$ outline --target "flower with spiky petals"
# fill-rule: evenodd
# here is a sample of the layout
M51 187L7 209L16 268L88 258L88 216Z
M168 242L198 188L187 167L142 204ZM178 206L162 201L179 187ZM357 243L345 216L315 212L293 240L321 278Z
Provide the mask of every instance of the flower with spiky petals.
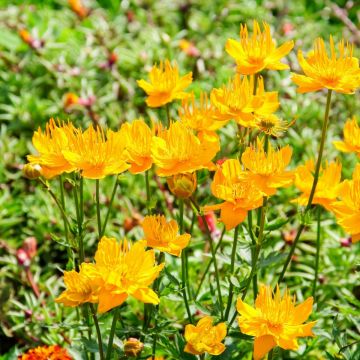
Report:
M307 59L305 59L301 50L298 51L298 59L301 67L305 75L292 74L292 79L299 87L297 91L301 93L316 91L326 88L340 93L351 94L360 86L360 75L359 60L353 56L353 45L345 44L343 39L338 46L339 54L337 58L334 42L332 36L330 36L330 58L328 55L323 38L316 39L314 46L314 50L309 53Z
M153 135L152 131L143 119L137 119L130 123L124 123L117 134L118 140L125 143L125 151L124 155L127 163L131 165L128 171L134 174L143 172L151 168L152 164L151 149L151 144Z
M113 175L121 173L127 170L131 166L125 162L125 142L120 140L118 134L108 129L106 133L99 127L95 128L91 126L85 131L78 129L74 131L67 131L67 137L70 145L68 150L62 152L66 160L74 167L79 170L84 178L99 179L106 177L108 175Z
M344 136L344 141L334 141L333 143L337 149L345 153L354 152L360 157L360 128L357 121L355 115L352 119L348 119L345 124L343 132Z
M149 107L160 107L171 102L176 99L184 99L189 95L184 90L192 83L192 72L191 72L180 78L178 67L175 63L173 67L167 59L164 64L162 61L159 66L153 66L149 74L150 82L148 82L142 79L137 81L138 85L145 91L148 96L146 102Z
M211 185L211 190L214 196L225 201L223 203L215 205L208 205L203 208L204 213L214 210L220 210L220 220L225 224L226 230L231 230L239 224L244 221L247 215L248 211L262 206L264 193L259 190L254 184L246 179L246 172L243 171L239 161L235 159L228 159L218 169L215 174L213 181Z
M24 354L18 356L18 360L72 360L73 358L68 354L67 350L58 345L53 345L49 346L45 345L43 346L39 346L35 348L33 348L29 350Z
M277 110L279 106L278 96L278 92L266 92L264 88L264 83L262 77L259 77L256 93L254 96L254 78L252 75L250 78L237 75L234 79L229 82L228 85L213 89L210 95L211 102L218 111L218 119L225 121L233 119L239 124L245 127L252 127L256 126L256 116L267 115L271 114Z
M282 135L295 121L287 122L279 118L277 115L273 114L265 114L263 115L259 115L255 116L255 128L267 135L274 137L278 137Z
M258 22L254 20L253 25L253 33L252 37L249 37L248 30L246 25L241 24L240 29L240 42L233 39L228 39L226 43L226 52L235 59L237 66L237 70L240 74L249 75L257 73L264 69L277 70L289 69L289 66L279 61L290 52L294 45L293 41L286 42L277 48L271 34L269 25L265 22L263 22L263 33L261 30Z
M312 203L321 205L328 210L332 210L332 205L337 199L337 197L342 186L341 181L341 173L342 165L338 162L333 162L320 169L320 174ZM303 193L291 202L296 202L303 206L307 205L311 191L314 178L313 175L315 169L314 160L308 160L304 165L298 166L295 172L295 186Z
M278 285L275 294L273 294L271 287L262 285L256 299L254 308L245 303L239 298L237 302L237 310L240 314L238 321L242 333L255 337L254 346L254 360L261 360L272 349L277 346L287 350L298 350L298 345L297 338L302 337L314 336L312 329L316 322L315 321L304 324L312 312L313 298L310 297L300 304L295 307L295 298L291 297L287 290L282 298Z
M75 131L75 129L71 123L62 124L56 123L54 119L50 119L46 126L45 133L40 128L34 132L32 142L39 155L28 155L27 158L30 164L36 165L40 165L42 170L42 174L45 178L49 179L65 172L69 173L75 170L77 168L64 157L63 151L69 150L70 146L67 133Z
M293 172L285 170L290 162L292 154L292 150L290 146L286 146L277 150L272 147L270 142L266 151L264 148L264 142L258 139L257 143L257 147L251 146L246 148L241 158L242 163L247 171L244 176L257 187L262 192L267 196L271 196L275 194L277 188L291 186L294 177Z
M200 355L206 353L213 355L219 355L225 351L225 346L222 342L226 336L227 332L226 325L224 322L213 326L213 320L210 316L206 316L199 320L196 326L191 324L186 325L185 330L184 336L187 343L184 349L185 352L190 353L194 355Z
M154 136L152 142L152 157L155 165L157 165L157 174L160 176L170 176L181 173L189 173L204 168L213 169L214 167L212 160L220 148L219 140L209 139L205 137L196 136L193 131L181 122L171 123L169 129L163 129L159 131L158 136Z
M175 256L180 256L182 251L188 244L192 235L186 233L184 234L178 235L179 228L177 223L174 219L167 222L165 216L161 215L153 215L151 216L146 216L142 222L142 226L147 244L148 246L159 250L159 251L168 253Z

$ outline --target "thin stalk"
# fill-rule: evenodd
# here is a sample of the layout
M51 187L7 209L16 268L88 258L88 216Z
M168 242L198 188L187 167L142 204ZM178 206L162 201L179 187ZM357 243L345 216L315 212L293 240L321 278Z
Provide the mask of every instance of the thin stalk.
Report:
M102 231L101 228L101 222L100 205L100 194L99 183L99 179L96 179L96 200L97 218L98 227L99 241L101 238Z
M273 359L273 350L272 348L268 354L268 358L266 359L271 360Z
M332 90L328 90L324 120L322 130L319 152L314 174L314 178L311 191L309 197L307 205L305 209L304 216L308 213L311 208L313 199L315 194L316 188L318 182L322 159L325 142L326 138L326 134L329 120L329 116L331 100ZM277 283L281 283L284 277L286 270L290 263L295 250L299 239L301 234L305 227L303 222L299 227L298 231L285 262Z
M171 120L170 117L170 107L169 102L167 105L166 103L166 107L167 121L167 127L170 127Z
M89 306L90 307L94 322L96 330L98 342L100 359L103 360L105 359L104 356L102 340L101 333L98 321L96 312L93 304L90 303Z
M108 207L105 219L101 229L101 234L100 239L105 233L105 232L107 224L109 218L113 203L116 193L118 186L118 178L116 174L116 177L112 193Z
M145 174L146 192L146 202L147 212L149 216L151 213L151 204L150 206L151 200L150 184L149 179L149 170L147 170L146 172L145 170Z
M116 307L114 313L111 328L108 343L107 347L106 360L110 360L111 358L113 347L113 341L115 333L116 328L116 324L120 310L120 307Z
M313 285L312 295L314 299L315 302L316 300L316 291L318 279L319 263L320 256L321 238L321 208L322 207L318 206L317 211L317 228L316 247L315 268L314 280Z

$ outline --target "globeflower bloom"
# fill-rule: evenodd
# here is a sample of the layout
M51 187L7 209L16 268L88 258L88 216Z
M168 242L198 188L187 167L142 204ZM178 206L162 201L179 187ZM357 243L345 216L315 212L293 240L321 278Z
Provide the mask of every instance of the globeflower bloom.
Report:
M182 173L173 175L167 178L167 183L171 192L177 197L183 199L189 198L195 191L197 186L197 177L196 172L192 173Z
M204 206L203 210L205 213L214 210L221 210L220 219L225 225L227 231L232 229L245 220L248 211L262 206L264 193L259 190L254 184L246 179L246 173L242 170L240 162L234 159L230 159L225 161L222 165L216 172L211 186L211 190L214 196L225 201L221 204Z
M341 171L342 167L341 163L335 162L331 162L333 163L327 164L325 168L321 168L318 182L316 188L312 204L322 205L325 209L330 210L332 209L332 205L337 198L342 185L341 182ZM297 202L299 205L306 206L308 202L314 178L313 174L315 170L314 160L308 160L305 164L298 167L295 172L295 186L303 193L296 199L292 200L292 202Z
M345 124L343 132L344 136L344 141L334 141L333 143L337 149L345 153L354 152L360 157L360 128L358 124L355 115L352 119L348 119Z
M189 173L203 168L212 169L214 166L211 161L219 150L220 148L219 140L209 140L205 138L201 138L195 135L193 131L180 122L170 124L169 129L160 130L158 136L152 138L152 157L154 162L157 166L157 174L160 176L169 176L181 173Z
M281 62L281 58L285 56L290 52L294 45L293 41L289 41L277 48L271 34L269 25L265 22L263 22L263 30L262 32L257 21L253 20L253 33L252 37L249 36L247 26L242 24L240 27L240 41L229 39L227 40L225 49L229 55L235 59L237 66L237 70L240 74L249 75L257 73L264 69L277 70L289 69L289 66Z
M161 61L159 67L153 66L149 74L150 82L148 82L142 79L137 81L138 85L145 91L148 96L146 102L149 107L160 107L171 102L175 99L184 99L189 95L184 90L192 83L192 72L189 73L182 77L179 76L179 71L177 65L172 66L167 59L164 64Z
M237 309L240 314L238 321L242 333L255 337L254 346L254 360L261 360L273 347L278 346L287 350L298 350L298 345L297 338L300 337L314 336L312 329L316 321L303 324L308 318L312 312L313 298L309 297L305 302L295 306L295 298L291 297L287 290L282 298L280 292L278 285L275 295L272 291L271 287L262 285L259 290L255 303L255 308L248 305L239 298L237 302Z
M72 360L73 358L68 354L67 350L63 348L58 345L53 345L49 346L45 345L43 346L39 346L35 348L29 350L24 354L18 356L18 360Z
M213 321L210 316L206 316L199 320L196 326L190 324L186 325L184 337L187 342L184 351L191 354L196 355L200 355L206 353L213 355L219 355L225 351L225 346L222 342L226 336L227 331L225 323L220 323L214 326L212 325Z
M278 137L282 135L295 121L288 122L281 119L276 115L274 114L265 114L263 115L257 115L255 118L255 128L259 130L263 133L270 136L274 137Z
M299 87L297 92L302 93L316 91L326 88L340 93L351 94L360 86L360 77L359 60L353 56L353 45L347 44L345 45L344 40L340 41L338 48L338 58L337 56L334 43L332 36L330 36L330 58L328 55L323 38L319 38L315 41L314 50L309 53L306 60L301 50L298 51L298 59L301 67L305 75L292 74L292 79Z
M143 221L142 226L147 244L147 246L157 249L162 252L165 252L175 256L180 256L183 249L188 246L189 240L190 242L191 235L186 233L181 235L178 235L179 228L177 223L174 219L167 222L165 216L161 215L154 215L152 216L146 216Z

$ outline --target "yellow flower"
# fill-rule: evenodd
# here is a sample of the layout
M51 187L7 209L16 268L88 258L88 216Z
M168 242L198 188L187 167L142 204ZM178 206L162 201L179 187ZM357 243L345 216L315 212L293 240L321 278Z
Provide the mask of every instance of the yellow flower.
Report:
M272 147L270 142L266 153L265 151L263 142L258 139L257 148L251 146L251 147L246 148L241 158L243 166L248 170L244 176L257 187L262 192L268 196L274 195L277 188L290 186L293 181L293 172L285 170L291 160L292 150L288 145L277 150Z
M281 119L274 114L267 114L263 115L259 115L255 116L255 128L256 128L265 134L270 135L268 136L278 137L282 135L295 121L287 122Z
M175 220L171 220L167 223L165 216L161 215L154 215L152 216L146 216L142 224L143 229L146 241L148 246L170 254L176 256L180 256L183 249L188 246L189 240L190 242L191 235L186 233L178 236L178 230L179 230L177 222Z
M341 179L341 171L342 167L340 163L336 162L331 162L333 163L327 164L325 168L321 168L319 178L312 203L321 205L328 210L331 210L333 202L337 200L337 197L342 184L340 183ZM296 199L292 200L292 202L296 202L303 206L307 205L313 182L313 175L315 168L314 161L309 159L305 164L298 167L295 172L295 186L303 193Z
M304 58L301 50L298 51L298 59L303 71L305 75L292 74L292 79L299 87L298 92L302 93L320 90L326 88L340 93L351 94L360 86L360 77L359 60L353 56L353 45L345 44L343 39L338 45L339 55L337 58L334 42L332 36L330 36L330 57L328 56L323 38L319 38L315 41L314 50L309 53L307 59Z
M87 16L89 12L89 8L88 10L83 4L82 0L68 0L68 2L72 10L73 11L81 18L83 18Z
M303 324L308 318L312 312L313 298L311 297L299 305L295 306L295 298L291 297L287 290L282 299L278 285L275 295L273 294L270 286L261 285L254 308L246 304L239 298L237 302L237 309L241 316L237 319L242 333L255 337L254 346L254 360L261 360L270 350L276 346L289 350L298 350L297 338L300 337L314 336L312 329L316 322L312 322Z
M343 152L349 153L350 152L355 152L360 158L360 128L358 124L355 116L351 119L352 120L348 119L345 124L343 134L344 132L344 141L334 141L333 143L337 149Z
M256 126L256 116L267 115L271 114L276 111L279 106L278 96L278 92L265 92L263 79L259 76L256 95L253 94L254 88L254 78L252 75L249 80L246 76L242 78L238 75L227 85L211 91L210 98L212 103L219 112L218 118L225 121L228 120L233 119L239 124L245 127L252 127Z
M22 170L24 176L29 179L32 180L39 178L41 175L42 177L42 169L40 165L38 164L25 164Z
M71 123L61 125L56 123L53 118L46 125L46 129L44 133L40 128L34 132L32 142L39 155L28 155L27 158L30 164L36 165L40 165L42 170L42 174L45 178L49 179L65 172L73 172L76 168L74 165L70 164L68 160L64 157L63 152L69 149L69 142L66 134L75 130Z
M149 107L160 107L171 102L175 99L183 99L189 95L183 91L191 84L192 80L192 72L191 72L180 78L179 75L179 71L177 65L171 66L170 62L166 59L165 63L161 62L160 63L159 67L153 66L150 72L150 82L143 80L138 80L137 83L148 95L146 102Z
M125 123L121 126L120 130L117 134L118 140L124 142L125 146L125 154L126 162L132 166L128 170L133 174L135 174L143 172L151 168L152 164L151 151L152 131L144 121L143 119L138 119L140 120L135 120L131 123Z
M184 337L187 342L184 351L191 354L196 355L207 353L211 355L219 355L225 351L225 346L222 342L226 335L227 331L225 323L220 323L214 326L212 325L213 321L210 316L206 316L199 320L196 326L190 324L186 325Z
M87 130L83 132L79 129L67 132L67 136L69 140L70 145L68 150L64 150L63 154L65 158L72 166L81 171L81 175L85 178L96 179L101 179L108 175L118 174L127 170L130 166L125 162L124 157L125 143L119 138L118 134L108 129L106 135L100 127L95 128L91 125Z
M205 138L201 138L196 136L191 129L187 128L182 122L171 123L169 129L161 130L157 136L152 139L152 155L154 163L157 165L157 174L160 176L169 176L181 173L193 172L200 169L205 168L212 169L213 165L211 161L219 150L220 146L219 141L209 140Z
M249 75L257 73L264 69L279 70L288 69L289 66L280 62L281 58L285 56L290 52L294 45L293 41L289 41L277 48L274 41L271 36L269 25L265 22L263 22L264 31L262 32L257 21L254 20L253 25L253 35L249 39L247 26L241 24L240 31L240 42L229 38L226 43L226 52L235 59L237 66L237 70L240 74Z
M141 353L144 347L144 344L139 340L135 338L128 338L124 343L124 352L126 357L138 357Z
M245 172L242 170L240 162L234 159L230 159L225 161L222 165L216 172L211 186L211 190L214 196L225 201L221 204L204 206L203 211L206 212L214 210L221 210L220 219L226 226L226 230L230 230L242 222L246 217L248 211L262 206L264 193L263 193L251 182L246 180Z
M196 189L197 183L197 179L196 172L192 173L177 174L167 178L167 183L171 192L176 196L183 199L189 198L194 192Z
M67 350L63 348L58 345L53 345L49 346L45 345L43 346L39 346L35 348L28 350L25 354L19 355L17 359L20 360L72 360L73 358L68 354Z

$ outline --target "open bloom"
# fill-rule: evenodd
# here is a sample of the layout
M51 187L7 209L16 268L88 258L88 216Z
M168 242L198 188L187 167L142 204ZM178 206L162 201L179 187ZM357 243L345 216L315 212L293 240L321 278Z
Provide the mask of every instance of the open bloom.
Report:
M220 323L214 326L213 325L213 321L210 316L206 316L199 320L196 326L190 324L186 325L184 337L187 342L184 351L191 354L196 355L207 353L211 355L219 355L225 351L225 346L222 342L226 335L227 331L225 323Z
M245 173L242 169L239 161L234 159L230 159L225 161L222 165L216 172L211 186L211 190L214 196L225 201L223 203L215 205L208 205L203 208L204 212L208 212L214 210L221 210L220 219L226 226L226 230L230 230L242 222L246 217L248 211L262 206L264 193L259 190L254 184L246 179Z
M241 24L240 29L240 42L229 38L226 43L226 52L235 59L237 66L237 71L241 74L248 75L258 73L264 69L279 70L288 69L289 66L281 62L281 58L285 56L290 52L294 45L293 41L289 41L277 48L270 32L270 26L265 22L263 22L263 33L261 30L258 22L254 20L253 25L253 36L249 38L247 26Z
M326 88L340 93L351 94L360 86L360 77L359 60L353 56L353 45L345 44L343 39L338 46L339 54L337 58L334 42L332 36L330 36L330 57L328 56L323 38L319 38L315 41L314 50L309 53L307 59L305 59L301 50L298 51L298 59L301 67L305 75L292 74L292 79L299 87L298 92L302 93L320 90Z
M270 350L276 346L289 350L298 350L297 338L302 337L313 336L312 329L316 322L311 322L303 324L308 318L312 312L313 298L311 297L299 305L295 306L295 298L291 297L287 290L282 298L278 286L275 294L272 293L271 287L262 285L255 302L255 308L248 305L239 298L237 302L237 309L241 316L237 319L242 333L255 337L254 346L254 360L261 360Z
M146 216L142 224L143 229L146 241L148 246L170 254L176 256L180 256L182 251L188 244L192 235L186 233L181 235L178 235L179 228L177 223L174 219L167 222L165 216L161 215L154 215L152 216Z
M150 82L148 82L142 79L137 81L138 85L147 93L148 97L145 101L149 107L160 107L171 102L175 99L183 99L189 95L184 90L192 83L192 72L189 73L182 77L179 76L179 71L177 65L172 66L167 59L164 64L161 61L159 67L153 66L149 74Z
M256 148L252 146L247 148L242 155L241 159L242 163L247 171L245 174L249 181L254 183L259 190L268 196L274 195L277 188L289 186L293 183L293 172L285 170L290 162L292 153L292 149L288 145L275 151L270 142L266 153L263 142L263 141L258 140Z
M312 203L321 205L330 211L333 203L333 202L337 200L338 193L341 188L342 184L340 183L341 179L341 171L342 167L340 163L336 162L332 162L320 170L319 178ZM314 179L313 174L315 170L314 160L308 160L305 164L298 167L295 172L295 185L302 193L297 199L291 200L303 206L307 205L312 187L313 181Z
M261 114L263 115L259 115L255 116L255 128L259 130L265 134L269 135L273 137L278 137L282 135L294 122L294 120L289 122L283 120L278 117L277 115L273 114Z
M28 350L25 354L21 355L18 356L18 360L71 360L73 359L64 348L63 348L58 345L53 345L49 346L45 345L43 346L39 346L35 348Z
M124 123L121 127L119 132L117 133L118 141L124 142L125 146L125 151L124 155L126 159L126 162L130 164L129 172L135 174L143 172L151 168L152 164L151 152L152 132L146 123L141 119L135 120L131 123Z
M152 138L152 155L154 163L157 165L157 174L160 176L169 176L181 173L193 172L203 168L213 168L212 160L220 148L219 140L207 139L196 136L193 131L180 122L170 124L169 129L164 129L159 132L158 136Z
M276 111L279 106L278 96L278 92L265 92L263 79L260 77L258 80L258 84L255 96L254 93L254 77L242 77L238 75L225 86L224 84L221 88L216 88L212 90L210 96L211 102L218 111L218 115L219 120L228 120L233 119L239 124L245 127L252 127L256 126L256 116L267 115L271 114Z
M28 155L27 158L30 164L41 166L43 176L48 179L66 172L72 172L77 168L65 158L63 152L69 149L70 145L68 140L67 133L75 131L75 128L70 123L64 124L57 124L54 119L51 119L46 125L46 129L44 133L39 127L38 131L35 131L32 140L32 142L39 155Z
M358 124L355 115L353 118L346 121L343 132L344 136L344 141L334 141L333 143L337 149L345 153L354 152L360 157L360 128Z

